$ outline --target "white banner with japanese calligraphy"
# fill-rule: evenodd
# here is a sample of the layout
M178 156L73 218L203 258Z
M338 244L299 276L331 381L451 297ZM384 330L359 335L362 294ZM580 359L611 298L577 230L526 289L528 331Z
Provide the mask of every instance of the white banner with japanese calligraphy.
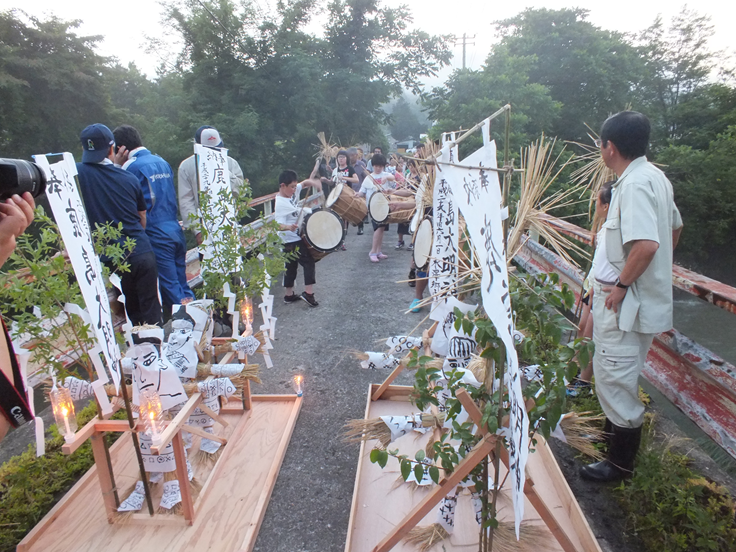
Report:
M433 238L429 269L429 293L436 298L435 303L439 300L444 301L448 294L457 295L456 284L458 269L458 208L453 196L452 190L447 181L443 170L437 170L434 187L433 202ZM454 152L448 148L442 148L438 161L451 162Z
M502 219L502 197L498 174L492 170L484 170L479 167L497 168L495 142L490 141L490 120L486 120L482 127L483 147L458 163L473 169L439 164L443 176L451 186L455 200L466 221L468 233L482 271L481 292L484 309L495 327L506 348L510 406L510 427L507 436L515 516L517 539L519 534L519 525L523 517L525 470L529 447L528 427L529 423L521 388L521 380L513 335L513 327ZM443 152L448 159L449 152Z
M199 190L208 194L210 203L213 209L218 202L222 191L230 192L230 179L226 148L218 148L206 147L199 144L194 144L194 152L197 165L197 171L199 182ZM229 201L217 214L214 220L210 223L206 223L208 236L204 241L201 248L205 259L209 259L215 256L211 245L213 241L221 241L216 237L227 226L234 226L237 222L233 201Z
M50 165L45 155L34 155L35 161L45 173L47 178L46 195L57 223L90 317L91 326L96 336L117 391L120 380L120 352L115 338L109 302L99 257L95 254L89 222L74 178L77 173L75 162L72 153L63 153L63 160ZM108 381L107 374L98 367L99 378L104 383Z

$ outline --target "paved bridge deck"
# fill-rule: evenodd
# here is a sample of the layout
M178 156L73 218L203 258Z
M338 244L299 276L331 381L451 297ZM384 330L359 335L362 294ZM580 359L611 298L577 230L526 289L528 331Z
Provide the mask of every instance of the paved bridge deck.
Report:
M283 303L283 289L280 284L273 286L274 314L278 319L272 356L274 369L262 368L263 385L253 385L253 393L291 393L291 376L299 370L305 377L304 402L254 550L266 552L341 552L344 547L359 449L358 444L346 444L341 441L342 427L346 420L363 417L368 383L381 383L389 371L363 370L348 351L384 351L386 337L408 333L427 315L427 307L419 314L404 314L414 295L414 290L405 283L395 283L408 275L411 253L405 250L395 251L396 225L384 235L383 250L390 258L375 265L368 260L372 234L369 224L365 234L357 237L355 228L351 226L346 242L347 250L333 253L317 263L315 293L320 306L312 308L302 301L288 305ZM396 384L412 384L412 374L402 374ZM300 293L303 289L302 272L300 267L295 290Z

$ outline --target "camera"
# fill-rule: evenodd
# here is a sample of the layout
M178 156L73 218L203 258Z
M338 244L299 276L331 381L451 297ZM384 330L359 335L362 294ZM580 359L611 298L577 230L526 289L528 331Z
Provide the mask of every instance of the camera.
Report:
M0 201L5 201L15 194L21 195L26 192L30 192L35 199L45 192L46 184L46 178L44 172L34 163L25 160L15 159L0 158Z

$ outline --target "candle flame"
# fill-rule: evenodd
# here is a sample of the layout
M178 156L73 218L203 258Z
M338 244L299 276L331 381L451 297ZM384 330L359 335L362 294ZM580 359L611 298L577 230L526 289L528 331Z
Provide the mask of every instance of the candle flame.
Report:
M60 410L61 410L62 415L65 417L68 415L69 410L64 406L62 406Z

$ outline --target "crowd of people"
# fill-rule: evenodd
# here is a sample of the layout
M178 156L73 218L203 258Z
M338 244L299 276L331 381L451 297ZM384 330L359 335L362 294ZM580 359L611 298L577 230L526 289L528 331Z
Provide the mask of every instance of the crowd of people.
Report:
M682 229L682 220L674 201L672 187L662 171L647 161L645 156L650 134L649 120L639 112L627 111L609 117L603 125L598 143L603 162L619 177L601 187L595 209L603 222L598 233L588 295L588 320L581 322L581 335L591 337L596 347L591 368L580 374L577 387L584 386L594 375L596 392L606 417L609 451L606 460L582 467L581 476L594 481L614 481L631 475L641 436L645 408L639 396L638 379L655 334L672 329L672 257ZM127 259L131 270L121 276L128 316L134 325L163 323L163 309L190 301L194 296L187 283L185 268L186 245L177 214L177 196L171 166L144 147L137 129L125 124L112 131L103 124L92 124L81 132L83 155L77 166L80 187L90 224L122 223L124 237L135 238L135 248ZM303 188L314 187L328 195L333 184L350 185L357 194L368 199L376 192L411 195L418 186L416 167L405 166L397 156L389 163L378 147L366 164L357 148L339 151L334 168L318 162L309 178L300 182L292 169L281 172L274 209L285 251L291 254L284 273L285 303L303 300L314 308L315 261L300 241L298 199ZM11 425L17 426L32 419L25 390L6 329L0 343L0 440ZM15 240L33 220L34 198L28 193L0 202L0 267L15 249ZM192 156L179 166L178 206L187 227L196 221L198 190ZM369 261L375 264L388 257L381 250L386 225L374 223ZM204 126L194 134L197 144L223 147L216 129ZM427 282L427 274L413 269L409 276L418 293L411 307L416 312ZM236 160L229 159L232 192L237 193L244 180ZM305 289L300 296L293 291L298 266L303 266ZM396 249L405 247L406 226L399 225Z

